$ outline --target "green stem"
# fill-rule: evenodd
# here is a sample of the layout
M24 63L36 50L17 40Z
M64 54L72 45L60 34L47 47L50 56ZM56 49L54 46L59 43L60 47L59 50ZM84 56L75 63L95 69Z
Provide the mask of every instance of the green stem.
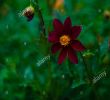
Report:
M35 8L35 9L38 13L39 19L40 19L40 23L42 28L42 34L45 38L46 36L46 32L45 25L43 17L41 10L39 6L38 0L35 0L34 4Z
M93 76L94 76L91 69L90 69L86 63L86 62L81 52L80 53L82 58L85 68L88 78L89 81L92 88L94 94L96 98L96 100L100 100L98 96L97 97L97 93L95 89L96 89L96 87L93 83Z
M49 12L50 15L52 12L52 7L51 0L46 0Z
M69 71L70 77L73 77L73 72L70 60L68 60L68 66L69 64L68 68L69 66Z
M93 74L90 69L86 63L86 62L81 52L80 52L84 65L88 78L88 79L90 83L91 84L92 84L93 76Z

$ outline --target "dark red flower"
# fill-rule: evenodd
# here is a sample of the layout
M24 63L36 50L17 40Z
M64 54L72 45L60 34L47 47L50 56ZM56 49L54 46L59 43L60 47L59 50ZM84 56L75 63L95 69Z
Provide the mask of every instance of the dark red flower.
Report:
M76 51L81 51L85 50L85 48L81 43L81 42L76 39L80 33L81 31L81 26L72 26L72 24L69 16L66 20L65 19L64 26L58 19L54 19L53 23L54 29L55 30L51 32L48 37L49 42L53 43L52 47L51 49L52 53L56 53L57 51L61 50L58 61L58 64L60 64L65 60L66 56L70 59L70 61L76 64L78 63L77 54L76 56Z
M33 19L34 15L34 8L31 6L28 7L24 9L26 10L23 11L23 15L26 16L28 21L31 21Z

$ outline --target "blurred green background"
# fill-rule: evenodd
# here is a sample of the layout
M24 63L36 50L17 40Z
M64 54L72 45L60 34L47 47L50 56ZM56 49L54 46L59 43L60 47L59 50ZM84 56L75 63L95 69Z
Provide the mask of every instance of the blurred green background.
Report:
M51 44L41 36L42 29L40 19L36 10L35 11L35 15L32 21L28 22L26 18L22 15L22 11L31 4L37 1L35 0L19 0L0 0L0 100L110 100L110 0L38 0L38 4L43 16L45 24L46 33L46 37L48 37L49 32L53 30L53 19L57 18L63 22L66 18L66 17L70 16L73 25L82 25L83 29L79 37L80 41L86 46L87 50L83 52L83 56L86 62L86 63L90 70L90 74L93 73L93 77L99 76L102 72L106 71L106 76L101 77L96 83L92 85L88 84L88 79L81 56L78 52L79 64L75 65L71 63L67 60L61 65L57 65L58 54L52 55L50 51ZM39 67L37 63L41 61L46 57L47 58L43 61ZM47 56L50 55L50 57Z

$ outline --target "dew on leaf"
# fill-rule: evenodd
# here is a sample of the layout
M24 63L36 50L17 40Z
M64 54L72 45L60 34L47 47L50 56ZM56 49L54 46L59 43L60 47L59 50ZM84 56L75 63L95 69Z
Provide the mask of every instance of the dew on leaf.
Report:
M6 29L10 28L9 27L8 23L6 26Z
M7 91L9 90L5 91L5 93L7 96L9 92Z
M65 75L62 75L62 79L66 78L65 77Z
M103 11L100 9L98 9L98 12L101 13Z
M27 42L24 42L25 47L27 44Z

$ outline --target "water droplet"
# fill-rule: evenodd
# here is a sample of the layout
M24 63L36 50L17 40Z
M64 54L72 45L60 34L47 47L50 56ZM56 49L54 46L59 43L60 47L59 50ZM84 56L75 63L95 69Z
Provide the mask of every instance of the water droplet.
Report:
M7 96L9 92L7 91L9 90L5 91L5 93Z
M41 10L41 8L38 9Z
M44 96L46 94L44 90L43 93Z
M25 47L27 44L25 41L24 43Z
M26 87L28 85L25 84L22 86Z
M32 80L30 79L33 79L33 75L31 67L29 67L25 70L24 74L24 78Z
M37 67L40 67L41 64L38 62L36 64Z
M84 94L83 93L83 91L80 91L80 95Z
M100 9L98 11L100 14L102 10Z
M65 75L62 75L63 80L65 77Z
M10 59L6 58L6 62L10 61L8 60Z
M6 29L10 28L8 27L10 26L6 25Z

